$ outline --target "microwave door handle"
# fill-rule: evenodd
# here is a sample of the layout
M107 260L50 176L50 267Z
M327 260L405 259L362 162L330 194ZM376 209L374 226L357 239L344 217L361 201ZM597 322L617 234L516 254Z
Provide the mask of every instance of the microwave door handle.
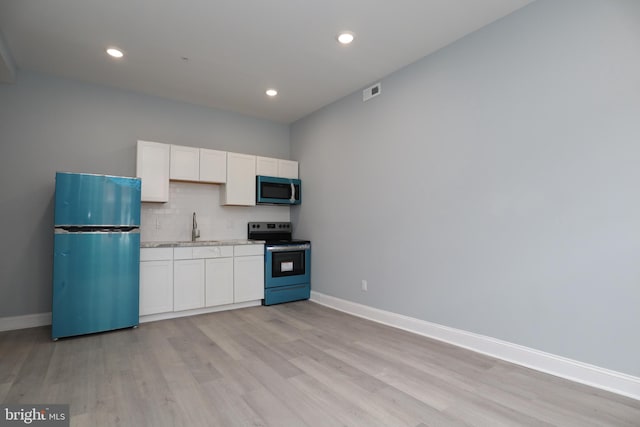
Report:
M293 182L290 183L291 189L291 195L290 202L293 203L294 203L296 199L295 196L295 186Z

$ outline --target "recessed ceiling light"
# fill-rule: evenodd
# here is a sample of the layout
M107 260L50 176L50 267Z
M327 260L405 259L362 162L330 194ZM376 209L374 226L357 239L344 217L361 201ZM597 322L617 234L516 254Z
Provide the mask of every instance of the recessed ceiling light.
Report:
M338 42L345 45L349 44L354 40L355 36L352 32L344 31L346 32L341 32L337 37Z
M107 54L115 58L122 58L124 55L122 51L116 48L110 48L106 49Z
M276 96L278 94L277 90L273 89L267 89L265 93L269 96L272 97Z

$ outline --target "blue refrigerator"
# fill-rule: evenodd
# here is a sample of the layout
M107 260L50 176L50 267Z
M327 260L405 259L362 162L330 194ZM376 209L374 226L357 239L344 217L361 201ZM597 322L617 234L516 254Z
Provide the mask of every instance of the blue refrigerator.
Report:
M53 290L52 313L52 339L136 326L139 322L139 283L141 180L136 178L57 172L55 180Z

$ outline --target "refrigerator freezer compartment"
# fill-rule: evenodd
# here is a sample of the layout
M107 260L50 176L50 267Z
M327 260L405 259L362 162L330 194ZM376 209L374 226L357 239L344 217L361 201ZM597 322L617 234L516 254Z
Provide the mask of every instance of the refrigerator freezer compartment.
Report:
M54 223L56 227L72 226L76 227L87 226L131 226L138 227L140 223L140 208L141 180L138 178L120 177L104 175L80 174L57 172L56 177L55 212Z

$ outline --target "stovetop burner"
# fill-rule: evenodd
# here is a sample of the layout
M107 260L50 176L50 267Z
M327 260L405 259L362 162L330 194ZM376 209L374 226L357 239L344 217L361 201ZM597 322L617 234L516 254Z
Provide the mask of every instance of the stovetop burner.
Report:
M307 244L311 242L307 240L293 239L287 240L289 239L282 239L274 240L266 239L266 245L272 245L270 246L279 245L294 245Z
M289 222L250 222L248 225L248 239L253 240L264 240L269 245L303 244L310 243L308 240L292 239L292 224Z

